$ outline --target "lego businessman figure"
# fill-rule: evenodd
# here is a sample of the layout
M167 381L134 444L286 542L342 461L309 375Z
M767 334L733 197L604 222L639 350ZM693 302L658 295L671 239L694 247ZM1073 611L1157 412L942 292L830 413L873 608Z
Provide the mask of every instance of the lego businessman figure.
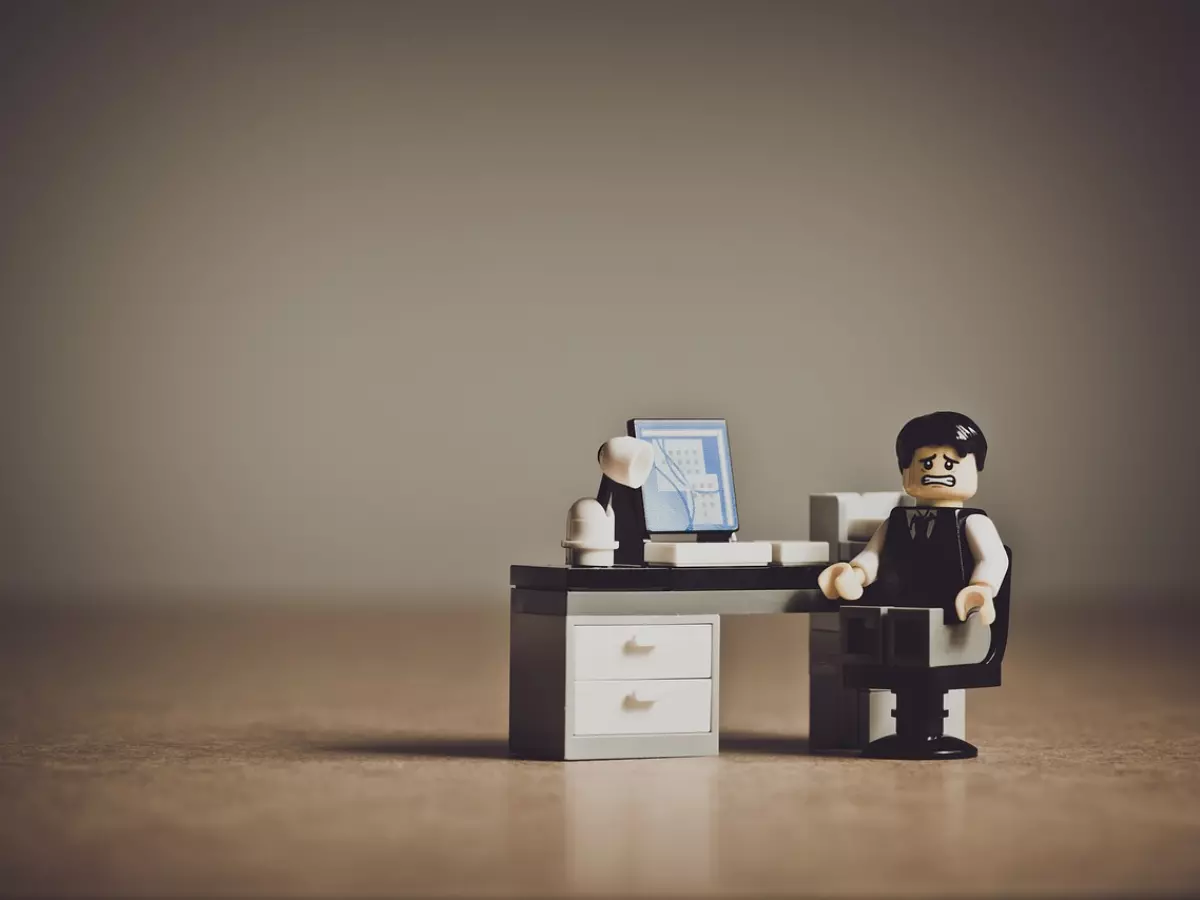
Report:
M963 506L975 494L988 451L985 436L973 420L959 413L940 411L910 420L901 430L896 441L896 454L905 492L917 501L916 507L896 507L875 532L864 550L849 562L834 563L821 572L817 583L827 598L857 601L867 593L871 605L944 608L947 622L964 621L975 612L989 626L997 617L993 602L1008 569L1008 556L995 526L982 510Z

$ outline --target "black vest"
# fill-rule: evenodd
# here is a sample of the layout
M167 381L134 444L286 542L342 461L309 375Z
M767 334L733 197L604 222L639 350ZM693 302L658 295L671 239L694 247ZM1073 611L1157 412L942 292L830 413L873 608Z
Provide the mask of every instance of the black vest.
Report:
M889 516L885 541L876 581L864 591L863 602L870 605L943 608L946 622L958 621L953 605L957 594L968 583L975 564L967 543L964 527L970 515L985 514L982 509L935 507L895 507Z

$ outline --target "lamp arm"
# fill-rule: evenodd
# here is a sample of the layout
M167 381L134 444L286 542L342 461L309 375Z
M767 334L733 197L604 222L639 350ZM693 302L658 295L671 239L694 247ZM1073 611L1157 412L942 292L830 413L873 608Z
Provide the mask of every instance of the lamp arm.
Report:
M602 475L602 477L596 496L597 501L607 512L610 508L612 499L614 482L606 475Z

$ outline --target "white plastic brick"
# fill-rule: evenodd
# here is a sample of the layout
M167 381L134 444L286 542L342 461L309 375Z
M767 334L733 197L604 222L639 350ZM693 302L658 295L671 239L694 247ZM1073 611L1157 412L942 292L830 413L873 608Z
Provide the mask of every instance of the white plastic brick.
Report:
M670 542L649 541L645 545L645 563L652 565L683 567L757 565L769 565L772 559L772 545L766 542Z
M770 542L771 550L771 562L776 565L807 565L825 563L830 562L830 550L828 542L820 541L779 540Z

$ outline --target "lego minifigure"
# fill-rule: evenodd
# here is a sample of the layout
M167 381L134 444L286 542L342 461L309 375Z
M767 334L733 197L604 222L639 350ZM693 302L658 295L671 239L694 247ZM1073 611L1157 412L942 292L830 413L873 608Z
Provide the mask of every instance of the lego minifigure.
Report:
M1007 574L1008 556L995 526L982 510L964 507L964 502L974 496L987 454L987 441L976 423L963 414L941 411L912 419L901 430L896 441L896 454L905 492L918 501L916 507L896 507L873 535L864 550L848 562L835 563L822 571L817 581L826 598L856 601L868 593L868 602L876 606L943 607L947 621L965 621L976 610L984 624L992 624L996 616L993 600Z

